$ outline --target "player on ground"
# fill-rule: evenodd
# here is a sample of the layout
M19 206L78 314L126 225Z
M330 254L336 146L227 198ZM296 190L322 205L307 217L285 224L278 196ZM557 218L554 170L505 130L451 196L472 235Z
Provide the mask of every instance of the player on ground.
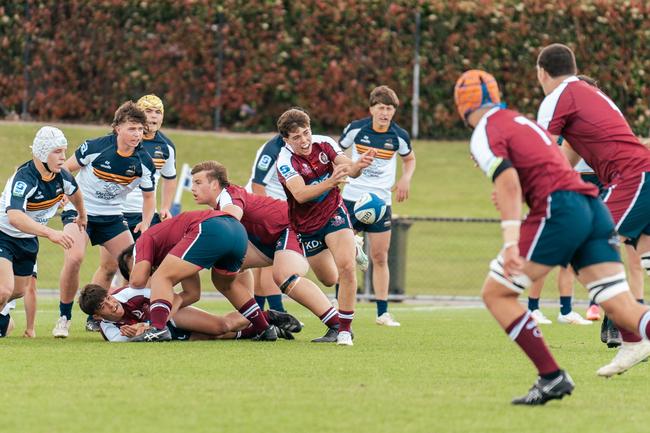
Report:
M130 286L136 288L151 287L151 305L150 310L152 327L134 339L145 342L166 341L172 338L166 323L172 311L174 296L173 287L179 283L183 283L182 306L189 305L200 298L200 281L197 275L201 269L211 269L213 285L253 324L254 339L273 341L277 339L277 333L274 327L270 326L251 294L245 289L240 289L232 284L243 263L248 241L244 227L232 216L215 210L185 212L160 223L141 235L135 245L134 251L129 247L119 256L120 269L126 268L124 273L129 273ZM126 257L134 253L136 262L130 270L126 265Z
M362 154L371 149L376 150L376 156L372 164L361 172L360 176L351 180L342 193L343 200L352 221L354 230L358 232L368 232L373 283L377 305L376 324L388 326L401 326L389 313L387 304L390 277L388 263L388 253L391 235L391 191L396 191L397 202L403 202L408 198L411 180L415 171L416 163L415 155L411 146L409 134L392 120L399 105L399 100L395 92L387 86L378 86L371 92L369 100L370 117L354 121L345 128L339 142L343 149L352 148L352 161L358 160ZM372 192L385 201L387 207L384 217L371 224L363 224L355 218L353 210L355 202L366 192ZM402 166L402 177L396 182L396 154L401 156Z
M278 179L276 167L276 163L280 150L284 145L284 141L280 135L276 135L260 147L257 152L253 166L250 180L246 186L246 190L255 194L263 196L269 196L276 199L286 201L286 195L283 188ZM255 299L263 310L267 300L271 309L279 311L285 311L282 299L282 293L278 286L274 283L273 278L272 268L269 266L266 267L253 269L255 284L254 289Z
M140 335L149 329L150 311L150 289L135 289L128 287L121 288L111 294L103 287L89 283L82 290L79 297L80 308L86 313L94 316L100 323L102 335L108 342L127 342L132 338ZM212 314L192 306L178 308L181 301L180 297L175 297L175 304L173 319L168 320L167 325L171 332L172 340L188 341L214 339L237 339L242 338L243 331L250 326L250 322L239 313L234 312L221 316ZM288 339L294 339L290 332L278 333Z
M374 149L367 150L355 163L344 155L336 142L329 137L312 134L309 115L300 109L293 108L282 114L277 123L279 132L286 144L281 150L277 163L278 175L287 195L290 220L293 228L299 235L310 265L321 282L330 287L339 281L340 288L338 296L340 329L337 338L337 345L353 345L350 327L354 314L357 285L354 261L356 248L350 218L342 202L338 185L349 177L358 177L363 169L371 164L376 153Z
M287 202L249 193L243 188L229 182L226 168L216 161L205 161L192 167L192 191L195 201L199 204L205 204L229 214L241 221L248 235L248 248L242 269L272 266L273 280L282 292L308 309L329 328L324 336L311 341L315 342L336 342L339 326L338 314L322 291L310 280L305 277L310 267L304 256L304 250L295 232L290 226ZM244 272L237 276L237 281L245 288L251 288L250 272Z
M68 250L74 246L74 238L69 234L47 227L47 223L54 215L64 195L69 196L71 204L79 211L73 231L80 232L84 230L86 223L86 214L82 197L75 180L64 167L67 141L62 131L55 127L44 126L37 132L32 145L32 159L19 167L14 175L8 180L0 200L0 311L9 301L23 296L32 284L39 244L38 237L44 237ZM4 336L10 320L10 314L0 315L0 336Z
M571 263L581 282L589 291L589 297L599 303L615 322L632 333L650 334L650 310L633 301L616 245L617 239L610 214L597 196L598 192L594 186L583 182L567 161L548 133L536 123L514 111L501 108L499 91L495 78L483 71L472 70L464 73L457 81L454 92L456 105L462 119L474 129L471 141L471 153L478 165L494 183L496 203L501 216L504 244L499 256L490 263L490 270L482 289L482 297L488 309L501 326L526 354L538 369L539 377L527 395L514 399L513 404L536 405L571 394L574 384L569 375L559 367L548 349L530 312L518 302L518 297L532 282L546 275L556 265L566 266ZM531 210L521 223L522 196Z
M143 220L135 230L143 232L148 228L155 209L154 178L155 167L153 161L141 145L146 119L145 114L131 101L127 101L116 110L112 125L113 133L103 137L85 141L66 162L65 167L72 172L80 171L76 178L81 190L88 213L88 224L85 232L81 232L70 224L78 214L70 205L66 205L61 216L64 226L64 232L74 239L74 245L66 251L60 278L60 316L52 332L55 337L63 338L68 337L74 299L79 287L79 271L85 255L88 240L94 245L101 245L100 255L110 255L113 260L101 260L102 264L93 277L93 283L108 288L117 268L117 258L122 250L134 242L123 219L122 206L128 193L138 186L143 192Z
M561 136L567 140L561 147L573 166L581 157L595 172L606 190L603 200L611 212L617 232L627 240L634 242L643 267L650 273L650 182L645 181L650 172L650 151L640 143L616 105L599 89L581 80L576 76L577 68L574 54L570 48L561 44L552 44L541 51L537 60L537 76L546 96L539 109L537 121L555 137ZM650 342L642 340L641 336L627 329L610 316L621 332L623 342L617 355L608 366L603 367L599 374L606 376L621 372L650 355Z

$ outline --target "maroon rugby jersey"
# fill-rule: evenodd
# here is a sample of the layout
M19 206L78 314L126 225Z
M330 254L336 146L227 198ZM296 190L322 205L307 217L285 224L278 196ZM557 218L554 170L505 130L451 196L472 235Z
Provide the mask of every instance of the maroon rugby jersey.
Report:
M236 185L230 185L222 191L217 200L216 209L221 210L227 205L234 205L242 209L243 213L240 221L245 228L250 237L254 237L264 244L271 245L275 243L280 235L290 226L289 222L288 207L287 202L267 196L262 196L250 193L240 186Z
M124 341L128 341L128 337L121 335L120 331L120 327L127 325L133 325L139 323L148 322L150 318L149 314L150 300L150 289L134 289L127 286L119 289L111 294L123 307L124 313L121 319L115 322L104 320L100 321L100 331L105 340L115 342Z
M471 140L471 154L482 170L491 178L503 160L508 160L517 171L525 200L532 214L546 209L548 196L555 191L573 191L594 197L599 193L594 185L583 182L578 173L574 171L547 131L533 121L514 111L495 107L484 115L474 130Z
M163 260L171 249L192 229L197 225L210 218L228 215L218 210L209 209L192 211L184 212L174 217L161 222L150 228L141 235L136 242L135 247L135 263L145 260L150 262L152 266L158 266Z
M285 145L280 151L277 162L278 177L286 192L290 219L292 226L297 233L308 234L315 232L324 226L342 203L340 189L336 187L309 201L304 203L297 202L291 193L286 187L286 182L296 176L302 176L306 185L313 185L323 182L331 176L334 168L333 161L342 151L336 142L328 136L312 135L312 151L307 157L293 153L289 145Z
M650 151L638 141L618 107L600 90L573 76L566 79L543 100L538 113L538 122L552 134L564 137L575 151L592 167L602 183L608 185L618 181L620 177L627 177L650 171Z

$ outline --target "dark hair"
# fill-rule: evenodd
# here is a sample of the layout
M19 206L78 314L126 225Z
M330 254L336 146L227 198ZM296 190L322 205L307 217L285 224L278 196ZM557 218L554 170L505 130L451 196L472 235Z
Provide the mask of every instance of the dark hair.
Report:
M214 160L209 160L197 164L192 167L191 174L193 175L197 173L205 171L208 179L212 181L217 180L222 188L229 186L230 184L226 167L222 164Z
M369 102L369 106L371 107L379 103L392 106L398 108L400 103L396 93L388 86L383 85L375 88L370 94Z
M88 284L83 287L79 296L78 302L81 309L85 314L94 315L100 308L105 299L108 295L108 291L103 287L96 284Z
M556 43L543 48L538 57L537 61L537 65L542 68L553 78L568 75L575 75L577 72L577 67L575 57L573 51L566 45Z
M129 121L142 124L146 128L148 124L147 123L146 115L143 110L138 107L135 102L129 100L120 105L114 114L114 118L111 125L114 131L117 126L121 124Z
M598 84L597 80L593 79L593 78L586 75L584 75L580 74L582 75L577 75L577 78L582 81L594 87L598 88Z
M118 265L120 272L125 280L129 281L130 277L130 273L129 269L128 262L132 261L135 244L132 244L126 248L119 254L118 259Z
M282 137L287 138L291 132L298 128L306 128L310 127L310 120L309 116L305 110L299 107L294 107L282 113L277 122L278 131Z

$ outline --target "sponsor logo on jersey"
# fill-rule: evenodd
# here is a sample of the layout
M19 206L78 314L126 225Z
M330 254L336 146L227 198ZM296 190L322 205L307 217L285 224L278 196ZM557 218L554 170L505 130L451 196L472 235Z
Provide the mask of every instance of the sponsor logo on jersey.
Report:
M383 147L386 149L393 150L397 147L392 143L392 139L387 139Z
M291 167L287 165L283 165L279 167L279 170L281 174L286 175L290 173L291 171Z
M111 169L112 168L110 164L110 161L106 160L104 163L100 164L100 167L107 169Z
M266 171L269 169L272 159L271 157L267 155L263 155L260 159L257 165L258 169L263 170L261 171Z
M360 140L361 142L366 144L370 144L371 142L368 136L366 135L364 135Z
M18 197L22 197L24 196L27 189L27 185L25 182L19 181L17 182L16 182L13 188L12 195Z
M34 198L36 200L40 200L44 198L44 194L39 190L38 190Z
M155 148L154 154L154 158L158 159L162 159L164 158L164 154L160 148L159 146Z
M57 195L63 192L63 187L61 186L57 186L55 193Z
M134 165L130 165L128 169L125 172L126 176L134 176L136 173L135 167Z
M327 155L323 152L320 152L319 155L319 161L323 164L328 164L330 160L329 159Z

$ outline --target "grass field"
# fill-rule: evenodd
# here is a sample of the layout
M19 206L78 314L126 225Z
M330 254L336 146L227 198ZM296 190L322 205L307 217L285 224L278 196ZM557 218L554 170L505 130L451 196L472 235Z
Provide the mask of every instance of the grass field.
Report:
M483 309L438 308L424 305L398 305L392 309L404 325L400 328L381 328L373 324L373 309L367 305L359 308L354 324L356 335L354 348L311 344L309 339L321 334L322 324L293 302L287 305L307 326L296 340L262 344L245 341L148 344L112 344L101 341L99 334L84 332L78 320L69 340L54 340L48 335L56 314L54 300L41 301L36 341L13 337L2 340L5 402L0 408L3 432L98 432L135 431L146 432L329 432L341 429L358 433L432 432L615 432L619 433L647 431L648 364L642 364L624 375L606 381L595 376L595 370L614 355L597 341L598 326L578 327L555 325L542 328L561 365L571 373L577 385L574 395L559 402L550 402L544 409L511 407L509 399L525 392L534 380L534 369ZM201 306L212 311L228 311L227 305L220 301L203 301ZM17 322L22 323L21 312L16 312Z

